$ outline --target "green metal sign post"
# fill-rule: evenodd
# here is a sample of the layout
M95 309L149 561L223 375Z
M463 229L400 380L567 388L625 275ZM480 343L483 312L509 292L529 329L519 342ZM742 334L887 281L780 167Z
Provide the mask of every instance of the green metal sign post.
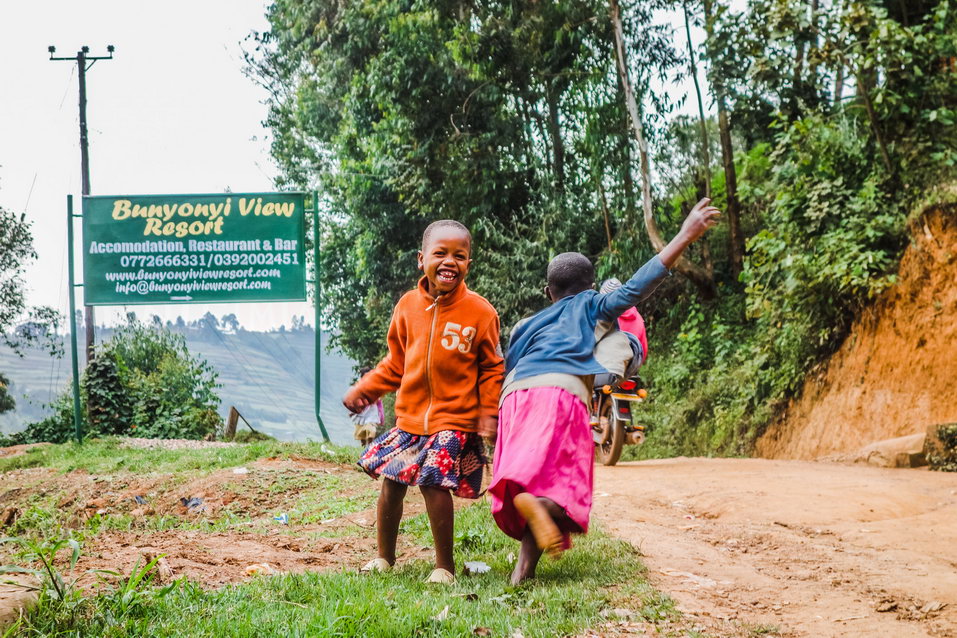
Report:
M82 243L84 303L88 305L124 305L196 303L222 303L306 300L305 193L224 193L218 194L89 196L83 197ZM68 197L69 274L70 278L75 419L77 441L83 440L79 411L79 385L75 322L72 195ZM316 292L316 418L325 441L330 439L319 414L320 327L319 318L320 293L318 271L319 241L316 196L313 192L312 213L315 232Z
M83 435L79 388L79 370L77 340L77 329L75 295L74 246L73 219L73 196L68 194L67 199L68 244L69 282L69 307L71 326L72 383L73 405L75 435L77 442L81 442Z
M311 205L313 236L315 319L315 350L314 359L315 370L314 374L315 384L314 394L315 398L315 414L318 425L325 441L329 442L330 438L326 430L320 413L321 379L321 353L322 349L321 340L321 293L320 260L320 236L318 210L318 192L312 192Z

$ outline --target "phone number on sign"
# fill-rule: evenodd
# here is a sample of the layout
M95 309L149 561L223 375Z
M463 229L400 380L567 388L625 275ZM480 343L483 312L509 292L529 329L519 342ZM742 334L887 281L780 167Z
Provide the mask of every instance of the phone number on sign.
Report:
M148 268L153 267L191 267L224 266L271 265L299 265L298 253L293 252L254 252L250 253L224 253L177 255L125 255L120 257L120 267Z

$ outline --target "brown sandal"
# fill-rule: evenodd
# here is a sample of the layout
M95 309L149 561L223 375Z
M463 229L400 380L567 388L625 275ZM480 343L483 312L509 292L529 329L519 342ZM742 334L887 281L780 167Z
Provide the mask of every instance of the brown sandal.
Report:
M528 492L517 495L513 500L513 504L520 515L526 520L539 549L549 554L552 558L556 559L560 557L564 550L564 537L545 507L539 502L538 498Z

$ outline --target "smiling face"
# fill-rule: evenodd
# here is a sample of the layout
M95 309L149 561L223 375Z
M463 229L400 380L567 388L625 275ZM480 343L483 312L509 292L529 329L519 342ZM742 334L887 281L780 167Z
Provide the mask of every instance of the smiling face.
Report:
M468 233L453 227L439 227L429 234L427 242L418 254L418 268L424 272L428 282L429 293L434 296L451 292L465 279L472 261L470 257L471 243Z

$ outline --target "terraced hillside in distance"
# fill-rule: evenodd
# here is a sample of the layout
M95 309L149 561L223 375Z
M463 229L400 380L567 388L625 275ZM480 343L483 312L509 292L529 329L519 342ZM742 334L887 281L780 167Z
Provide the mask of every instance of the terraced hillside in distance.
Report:
M254 428L282 440L292 441L321 440L314 412L314 357L315 333L311 327L258 332L236 329L229 330L209 327L181 326L173 330L185 334L189 351L208 360L219 374L221 404L219 412L225 417L234 405ZM40 350L25 350L23 359L6 347L0 347L0 368L11 381L11 391L17 402L15 411L0 415L0 432L9 433L22 429L27 423L40 419L48 413L47 405L60 393L68 390L71 367L68 346L64 357L57 359ZM340 352L322 350L321 413L325 425L334 443L349 444L353 427L339 401L353 378L353 363ZM98 339L108 339L112 332L108 327L97 330ZM322 335L323 348L329 343L329 334Z

